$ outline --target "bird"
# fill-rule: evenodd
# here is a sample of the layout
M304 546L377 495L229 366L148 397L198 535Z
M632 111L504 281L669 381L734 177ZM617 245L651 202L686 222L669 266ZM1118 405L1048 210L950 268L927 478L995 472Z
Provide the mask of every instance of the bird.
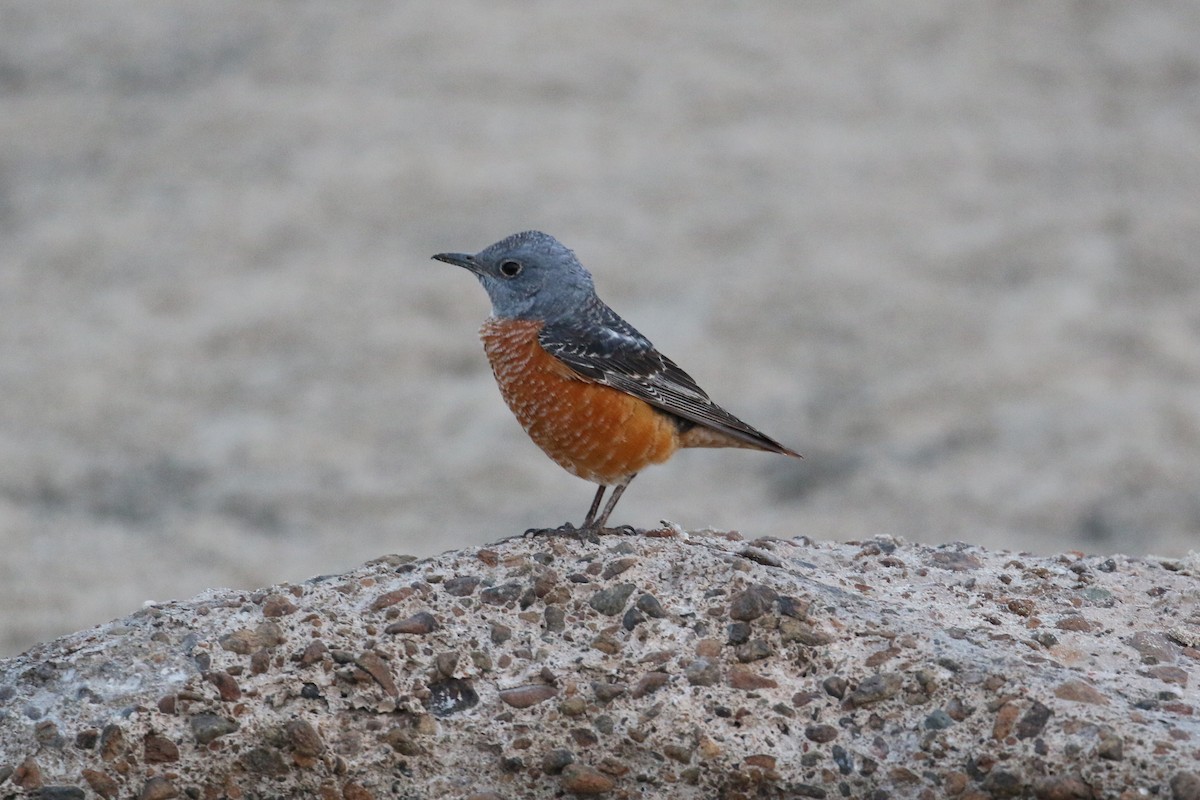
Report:
M713 402L695 380L599 298L592 277L573 252L550 234L532 230L511 235L474 254L450 252L435 254L432 259L465 268L480 281L493 307L478 333L503 399L532 440L554 461L571 474L600 485L579 531L603 531L623 491L643 468L666 461L681 447L748 448L800 458L800 454L746 423ZM602 511L600 507L607 488L613 489Z

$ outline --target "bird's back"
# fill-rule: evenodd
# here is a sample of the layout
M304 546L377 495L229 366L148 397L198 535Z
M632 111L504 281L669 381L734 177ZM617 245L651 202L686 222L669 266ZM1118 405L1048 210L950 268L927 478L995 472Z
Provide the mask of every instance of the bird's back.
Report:
M680 424L682 447L736 447L761 450L795 456L799 455L717 405L689 374L655 348L650 341L596 297L593 307L582 309L579 314L544 325L538 338L545 350L580 375L630 395L677 419Z

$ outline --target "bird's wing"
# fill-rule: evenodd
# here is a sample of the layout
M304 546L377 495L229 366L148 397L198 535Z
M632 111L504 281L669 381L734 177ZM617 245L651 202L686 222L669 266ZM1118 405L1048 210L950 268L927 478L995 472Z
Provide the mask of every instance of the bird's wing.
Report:
M660 352L643 335L604 305L598 319L594 317L586 322L558 322L545 325L539 335L539 342L546 351L584 378L620 390L684 420L711 428L749 446L770 451L795 455L792 451L713 403L689 374Z

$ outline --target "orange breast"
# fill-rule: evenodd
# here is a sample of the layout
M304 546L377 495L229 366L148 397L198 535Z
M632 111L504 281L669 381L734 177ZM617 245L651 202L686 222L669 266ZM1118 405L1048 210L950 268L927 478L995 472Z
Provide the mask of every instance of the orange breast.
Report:
M528 434L555 462L579 477L605 485L619 483L646 466L667 460L679 446L679 435L672 420L643 401L612 388L591 382L574 372L545 351L536 339L542 323L489 318L479 332L503 398Z

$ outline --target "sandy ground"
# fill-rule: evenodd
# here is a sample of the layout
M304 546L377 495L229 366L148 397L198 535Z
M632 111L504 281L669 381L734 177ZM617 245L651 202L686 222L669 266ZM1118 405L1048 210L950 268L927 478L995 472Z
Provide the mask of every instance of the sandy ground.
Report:
M724 3L207 3L182 6L139 0L94 4L40 0L3 5L0 23L0 654L127 612L146 598L186 597L212 585L251 587L344 569L385 552L429 553L583 516L593 487L562 472L529 443L497 396L475 333L489 306L466 273L428 259L434 251L478 249L513 231L537 227L562 238L594 272L601 294L733 411L806 454L804 462L741 451L691 451L637 479L613 522L737 528L748 534L862 539L883 532L925 542L960 540L1017 550L1183 554L1200 539L1200 11L1196 3Z

